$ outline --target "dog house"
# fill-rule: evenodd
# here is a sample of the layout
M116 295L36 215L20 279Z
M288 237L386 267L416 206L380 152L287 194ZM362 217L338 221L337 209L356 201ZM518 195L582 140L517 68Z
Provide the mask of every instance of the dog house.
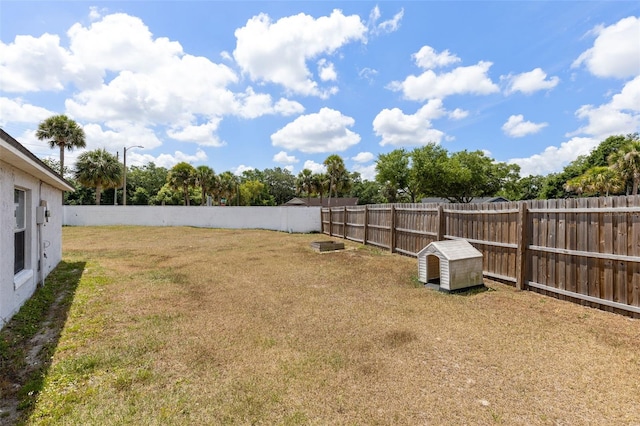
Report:
M448 292L463 290L484 285L482 272L483 262L483 254L465 240L448 240L432 242L418 253L418 280L426 284L438 284L440 290Z

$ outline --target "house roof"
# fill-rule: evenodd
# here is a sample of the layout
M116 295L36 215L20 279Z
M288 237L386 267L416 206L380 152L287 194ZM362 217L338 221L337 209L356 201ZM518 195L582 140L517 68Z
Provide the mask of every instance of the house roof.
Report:
M450 261L456 261L454 260L482 257L482 253L475 248L467 241L463 239L454 240L436 241L431 243L418 253L418 257L422 257L428 254L434 254L444 258Z
M50 185L63 191L74 191L74 187L59 174L49 167L15 139L1 128L0 130L0 159L5 162L33 176Z
M329 200L329 199L325 197L321 198L313 197L308 199L304 197L295 197L282 205L287 206L302 206L325 207L331 207L354 206L358 204L358 198L336 198L334 197Z
M509 200L503 197L497 196L499 197L474 197L469 203L486 203L505 202L509 202ZM444 198L423 198L420 203L451 203L450 201Z

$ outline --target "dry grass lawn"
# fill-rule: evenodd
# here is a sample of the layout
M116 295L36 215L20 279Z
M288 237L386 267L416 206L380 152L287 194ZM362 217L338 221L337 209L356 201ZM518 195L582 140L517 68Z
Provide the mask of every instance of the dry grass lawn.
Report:
M417 285L417 260L348 242L344 251L319 254L308 245L327 236L289 234L265 231L130 227L64 228L64 260L87 262L42 391L28 424L160 424L356 424L360 425L391 424L494 424L523 425L640 424L640 321L488 282L490 290L466 295L446 295Z

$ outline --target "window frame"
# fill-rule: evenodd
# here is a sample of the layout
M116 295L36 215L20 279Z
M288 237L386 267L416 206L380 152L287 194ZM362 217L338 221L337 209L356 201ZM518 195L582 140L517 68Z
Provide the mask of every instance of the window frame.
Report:
M31 249L30 238L31 233L30 230L30 190L20 187L14 187L14 222L13 226L14 234L14 290L16 290L24 284L32 280L34 273L31 267L30 256L29 254ZM17 250L21 250L19 254ZM20 243L17 238L20 238Z

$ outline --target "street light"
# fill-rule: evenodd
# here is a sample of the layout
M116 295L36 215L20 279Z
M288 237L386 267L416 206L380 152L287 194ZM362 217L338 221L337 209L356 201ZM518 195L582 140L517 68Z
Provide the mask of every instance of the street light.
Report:
M126 154L128 149L137 148L144 148L143 146L137 145L139 146L124 147L123 161L124 165L123 180L123 205L126 206L126 200L127 196L126 189L126 176L127 172L126 163Z

